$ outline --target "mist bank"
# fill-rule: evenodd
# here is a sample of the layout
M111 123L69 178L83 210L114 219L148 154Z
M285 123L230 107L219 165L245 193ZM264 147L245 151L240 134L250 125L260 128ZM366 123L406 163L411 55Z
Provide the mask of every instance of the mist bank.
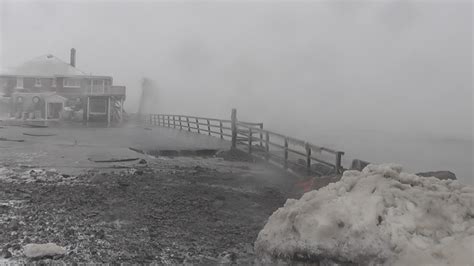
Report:
M238 108L241 119L269 123L275 130L288 131L294 128L325 128L341 130L363 130L367 128L377 131L414 132L466 139L472 139L472 118L471 15L468 2L440 3L411 3L407 2L379 3L359 3L350 4L309 3L305 4L216 4L184 5L178 14L183 15L173 20L177 28L167 46L149 50L141 58L143 74L155 80L159 89L155 104L150 110L156 112L182 113L224 117L228 116L232 107ZM137 109L133 88L140 84L138 79L132 83L128 103L131 110Z
M224 118L230 117L230 108L237 108L239 120L263 122L267 128L324 145L347 151L348 155L371 161L380 160L399 163L416 169L416 160L423 170L452 170L459 176L460 169L472 178L472 75L472 3L468 1L319 1L294 3L284 2L204 2L198 3L174 2L96 2L2 3L0 64L13 66L41 54L50 53L67 59L70 46L77 48L77 68L93 72L114 75L114 83L127 85L126 112L137 112L143 76L152 79L156 86L155 96L148 98L147 112L185 114ZM446 150L443 140L459 140L464 143L447 141L451 146ZM30 44L34 39L43 41Z

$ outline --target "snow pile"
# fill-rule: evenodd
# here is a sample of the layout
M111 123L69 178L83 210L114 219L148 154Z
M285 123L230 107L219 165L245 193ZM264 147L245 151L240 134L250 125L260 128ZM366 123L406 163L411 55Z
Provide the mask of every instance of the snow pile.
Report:
M369 165L361 171L345 171L341 180L319 190L306 193L298 200L288 199L284 206L273 213L268 222L258 236L255 246L255 250L263 262L271 262L275 259L292 260L302 260L308 262L350 262L358 264L417 265L473 265L474 229L474 187L464 186L454 180L440 180L433 177L421 177L411 174L403 173L400 166L388 164L386 165Z

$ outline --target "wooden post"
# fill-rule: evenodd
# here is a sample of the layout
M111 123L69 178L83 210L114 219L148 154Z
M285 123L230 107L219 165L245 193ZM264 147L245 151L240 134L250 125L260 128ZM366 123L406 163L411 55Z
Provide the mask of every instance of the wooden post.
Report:
M87 101L86 116L86 122L90 121L89 120L90 112L90 98L91 97L87 96Z
M161 115L162 121L162 126L165 127L165 119L164 115Z
M260 147L263 147L263 123L260 123L260 135L259 133L260 137Z
M311 170L311 148L309 144L307 143L305 143L306 155L306 163L307 173L310 174Z
M252 152L252 129L253 128L249 127L248 134L248 153L251 154Z
M176 124L175 115L173 115L173 128L176 128Z
M182 129L182 120L181 116L178 116L179 120L179 125L181 131Z
M284 142L284 168L287 169L288 167L288 137L285 137Z
M161 125L161 118L159 114L158 115L154 115L155 119L154 119L156 124L159 126Z
M49 102L45 101L45 120L48 120L48 103Z
M220 131L220 138L223 139L223 126L222 121L219 121Z
M167 126L170 127L170 117L171 116L167 115L167 122L168 122Z
M343 156L344 152L338 152L337 151L336 156L335 173L337 174L341 174L342 172L342 167L341 163L342 159L342 154Z
M190 124L189 119L189 117L186 117L187 124L188 130L188 132L191 132Z
M200 127L198 118L195 119L197 128L197 132L200 133Z
M231 148L235 149L236 148L237 140L237 111L236 109L232 109L231 118L231 128L232 134L231 132L232 138L232 144Z
M110 126L111 120L111 104L110 97L107 97L107 126Z
M211 134L211 130L210 123L209 119L207 119L208 133L209 137Z
M267 161L269 160L270 156L269 144L270 138L269 132L266 132L265 140L265 144L266 156L265 156Z

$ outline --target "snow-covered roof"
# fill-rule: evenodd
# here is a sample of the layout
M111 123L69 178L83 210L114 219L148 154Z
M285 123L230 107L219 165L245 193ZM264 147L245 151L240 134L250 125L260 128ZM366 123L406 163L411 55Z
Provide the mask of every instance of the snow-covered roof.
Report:
M76 68L56 57L53 55L49 54L47 55L39 56L22 64L16 68L9 69L4 71L0 72L0 75L30 76L41 77L68 76L87 75L86 73Z

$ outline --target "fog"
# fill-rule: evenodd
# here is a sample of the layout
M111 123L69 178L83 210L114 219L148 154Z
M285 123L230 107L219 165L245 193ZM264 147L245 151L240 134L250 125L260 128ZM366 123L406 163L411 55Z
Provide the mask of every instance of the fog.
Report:
M390 161L404 163L409 170L451 170L467 179L472 178L472 125L473 121L472 104L472 3L468 1L370 1L238 2L230 1L188 2L112 1L100 2L23 2L3 1L0 5L0 67L12 67L37 56L50 53L68 61L70 47L77 49L77 67L85 72L113 76L115 84L127 86L126 112L137 112L143 77L151 79L158 88L154 105L147 106L146 111L228 118L232 107L238 108L238 119L265 123L266 128L346 151L348 159L356 157L371 161Z

